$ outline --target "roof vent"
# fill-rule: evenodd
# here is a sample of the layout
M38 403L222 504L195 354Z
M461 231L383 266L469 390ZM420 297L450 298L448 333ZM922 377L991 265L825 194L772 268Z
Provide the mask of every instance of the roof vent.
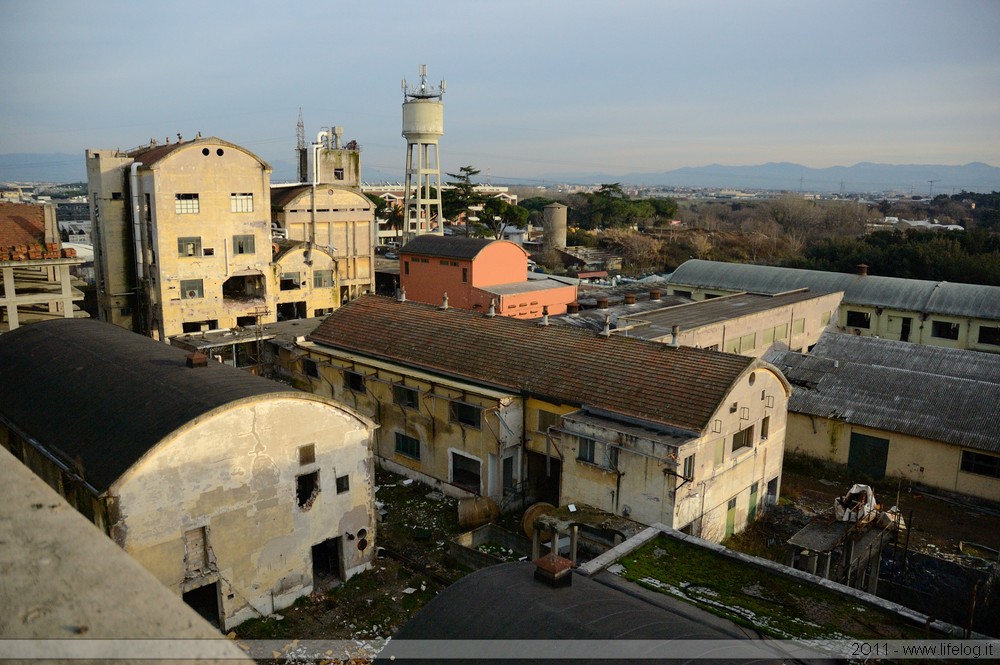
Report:
M489 309L486 316L493 319L496 315L496 300L491 298Z
M636 295L633 293L627 293L624 297L624 303L627 305L636 305Z
M199 352L192 352L186 356L186 365L188 368L207 367L208 363L208 356Z
M856 266L857 275L862 276L867 276L869 267L867 264L861 263Z
M442 310L446 310L449 308L447 292L444 292L443 295L442 305L438 308Z
M670 346L675 348L679 346L678 338L680 333L680 326L675 324L676 325L672 325L671 332L671 339Z
M659 301L661 297L661 293L660 290L651 290L649 294L649 299L652 301Z
M540 325L545 326L549 326L549 316L548 309L547 305L543 306L542 315L542 320Z
M608 298L599 298L596 302L598 309L607 309L609 304Z
M579 305L577 302L567 303L567 313L571 315L578 315L579 311Z
M572 561L554 553L549 553L533 561L535 565L534 579L554 588L572 586Z

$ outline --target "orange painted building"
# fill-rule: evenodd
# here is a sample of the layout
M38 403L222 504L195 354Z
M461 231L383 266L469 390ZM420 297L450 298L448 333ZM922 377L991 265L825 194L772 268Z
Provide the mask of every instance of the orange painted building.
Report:
M464 237L425 235L408 242L400 252L400 284L408 299L431 304L441 304L447 294L448 306L487 312L493 301L496 314L518 318L541 318L545 306L550 315L564 314L568 303L576 301L577 287L550 279L527 280L527 253L518 245L504 240Z

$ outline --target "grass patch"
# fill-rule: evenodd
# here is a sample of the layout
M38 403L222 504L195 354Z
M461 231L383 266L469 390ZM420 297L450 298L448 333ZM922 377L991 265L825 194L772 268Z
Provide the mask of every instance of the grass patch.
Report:
M873 639L919 639L925 637L922 629L905 623L899 616L826 590L731 560L699 547L666 537L660 536L622 559L622 576L645 587L691 602L713 613L777 638L824 639L868 638Z

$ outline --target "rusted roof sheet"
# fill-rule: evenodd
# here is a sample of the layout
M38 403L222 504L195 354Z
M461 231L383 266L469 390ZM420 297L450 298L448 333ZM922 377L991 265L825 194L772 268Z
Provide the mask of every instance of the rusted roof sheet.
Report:
M444 311L434 306L367 295L336 310L306 339L322 345L500 389L523 392L568 404L590 405L625 415L700 433L742 373L761 363L750 358L685 347L678 348L631 338L603 337L587 331L560 326L546 326L501 316L490 318L480 313L453 308Z
M793 392L788 404L788 411L839 420L889 432L895 432L991 452L1000 452L1000 415L995 407L1000 401L1000 356L978 352L934 347L830 332L825 334L809 356L789 351L773 350L763 357L778 367L793 385Z
M1000 287L877 276L873 275L861 276L852 274L768 266L718 262L692 259L681 265L670 277L669 283L676 287L691 286L723 290L765 293L777 293L804 287L817 291L844 291L843 304L882 307L927 313L1000 320Z
M495 239L458 236L440 236L433 234L426 234L415 238L402 247L400 254L416 255L470 260L474 258L486 247L495 242L501 242Z

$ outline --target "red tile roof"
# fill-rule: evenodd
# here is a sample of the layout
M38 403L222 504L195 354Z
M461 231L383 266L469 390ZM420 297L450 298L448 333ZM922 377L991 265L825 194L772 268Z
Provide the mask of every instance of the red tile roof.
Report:
M523 392L558 403L585 405L694 432L704 432L712 416L741 374L760 363L751 358L686 347L674 347L616 335L606 338L587 331L499 317L490 318L480 313L455 308L441 310L434 306L369 295L348 303L333 313L306 339L321 345L509 391Z

